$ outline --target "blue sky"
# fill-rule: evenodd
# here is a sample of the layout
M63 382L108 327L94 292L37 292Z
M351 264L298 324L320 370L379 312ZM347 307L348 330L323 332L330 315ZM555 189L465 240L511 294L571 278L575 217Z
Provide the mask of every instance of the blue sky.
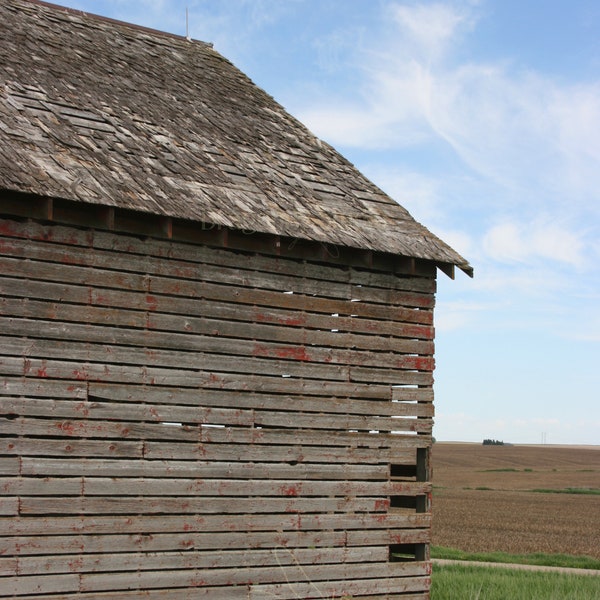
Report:
M518 443L547 443L600 444L600 4L595 0L470 0L409 2L398 0L63 0L63 5L183 35L187 7L191 37L214 43L215 47L323 139L329 142L415 217L469 259L476 271L473 281L459 272L454 282L440 274L436 312L436 439L478 441L487 437Z

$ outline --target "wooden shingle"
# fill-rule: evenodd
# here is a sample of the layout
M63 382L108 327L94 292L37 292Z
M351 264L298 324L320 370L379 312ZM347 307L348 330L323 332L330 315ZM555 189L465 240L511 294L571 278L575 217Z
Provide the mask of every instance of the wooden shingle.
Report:
M0 189L97 205L102 205L263 233L375 251L455 265L471 275L472 269L466 260L411 217L408 212L380 190L330 146L320 140L208 44L28 0L4 0L0 5Z

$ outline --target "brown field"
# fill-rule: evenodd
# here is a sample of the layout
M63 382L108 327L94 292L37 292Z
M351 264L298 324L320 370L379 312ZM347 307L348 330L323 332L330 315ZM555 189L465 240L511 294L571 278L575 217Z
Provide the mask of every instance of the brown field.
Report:
M532 492L537 488L556 490L575 488L600 490L600 447L550 446L490 446L437 442L433 449L433 544L469 551L502 551L512 553L530 553L537 552L592 556L600 559L600 495Z

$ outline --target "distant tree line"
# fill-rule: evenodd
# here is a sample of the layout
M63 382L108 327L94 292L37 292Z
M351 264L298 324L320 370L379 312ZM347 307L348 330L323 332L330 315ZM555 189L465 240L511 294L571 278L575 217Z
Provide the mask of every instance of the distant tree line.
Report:
M491 439L484 439L483 441L483 445L504 445L504 441Z

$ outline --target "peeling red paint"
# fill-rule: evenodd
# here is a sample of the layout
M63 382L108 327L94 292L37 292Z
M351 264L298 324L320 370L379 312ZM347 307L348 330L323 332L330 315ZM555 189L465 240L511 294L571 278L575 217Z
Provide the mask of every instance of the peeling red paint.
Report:
M267 347L263 345L259 344L255 344L252 352L253 356L259 357L266 356L264 357L269 356L269 352Z
M299 494L299 490L297 486L293 485L287 487L286 486L282 486L281 491L282 495L290 497L297 497Z
M44 365L43 367L38 369L37 372L37 377L44 378L48 378L47 367Z
M198 275L197 271L193 268L185 267L180 267L173 268L172 274L178 278L185 279L195 279Z
M18 228L14 227L12 221L0 221L0 233L13 237L21 237Z
M429 370L433 370L434 364L434 360L430 357L415 357L414 360L415 368L419 370L427 371Z
M77 557L74 561L69 561L68 565L71 572L78 572L82 569L83 565L83 558L81 557Z
M101 295L100 293L96 291L93 296L93 302L91 302L95 305L106 305L110 306L112 303L111 299L109 297Z
M262 344L255 344L252 353L256 357L277 358L301 361L310 362L311 358L304 346L281 346L272 348Z
M306 322L306 317L303 315L298 315L281 317L273 316L261 313L255 313L255 321L258 323L272 323L284 325L289 326L295 326L297 327L304 326Z
M388 499L380 499L375 501L375 511L387 511L389 508L390 504L390 500Z
M10 254L14 254L14 246L12 243L4 241L0 241L0 252L3 254L9 255Z
M403 324L402 329L404 336L408 337L421 338L425 338L429 339L433 338L433 329L431 326L419 325L413 325Z
M89 416L89 408L87 403L85 402L81 402L75 405L75 409L76 411L81 413L85 417Z
M64 255L60 258L60 262L63 264L70 265L85 265L87 261L83 260L80 260L78 255L76 254L72 254L68 255Z
M158 306L158 300L155 295L147 294L145 299L146 301L147 306L150 311L156 311Z
M82 380L86 380L87 378L87 374L82 370L77 369L71 372L74 378L81 381Z
M57 423L57 428L66 434L71 436L75 435L75 425L74 423L69 421L64 421L66 422Z
M309 361L311 360L309 355L304 347L282 347L284 348L277 349L276 352L277 357L286 359L290 359L302 361Z

